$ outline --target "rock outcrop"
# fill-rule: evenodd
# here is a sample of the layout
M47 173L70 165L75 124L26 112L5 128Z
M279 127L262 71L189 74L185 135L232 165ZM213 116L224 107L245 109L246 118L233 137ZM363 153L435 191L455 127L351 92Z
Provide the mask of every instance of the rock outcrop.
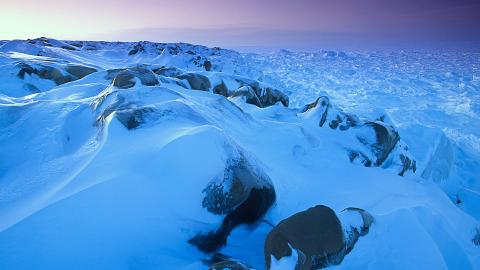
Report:
M293 248L298 255L297 263L295 269L302 270L320 269L330 265L339 264L343 259L345 255L352 250L359 237L367 234L374 218L364 210L356 208L347 208L344 211L356 214L361 218L361 225L353 224L342 224L338 216L330 207L319 205L297 213L282 221L276 226L272 230L268 235L265 241L264 252L266 264L266 268L270 269L272 263L272 259L278 260L293 255Z
M123 89L127 89L132 87L136 85L135 78L139 79L142 85L149 86L154 86L160 84L155 74L149 69L145 67L141 66L134 67L121 69L116 69L108 70L105 79L112 80L113 85L118 88Z
M175 77L179 79L188 81L189 85L190 85L191 89L198 90L207 91L211 88L211 84L207 76L195 73L185 73L177 76Z
M206 233L199 233L188 241L196 246L201 250L208 253L216 251L225 244L232 229L241 224L253 224L259 221L267 212L274 202L276 197L274 188L269 177L262 171L258 168L254 167L242 154L239 159L234 159L229 161L224 171L209 183L203 192L205 196L202 203L203 207L213 214L225 216L219 229Z
M42 79L54 81L53 82L57 85L65 84L66 83L80 79L84 77L97 71L96 69L89 67L80 65L70 64L66 66L64 72L60 67L51 66L43 64L35 65L31 65L22 62L16 65L19 69L17 76L21 79L25 79L25 75L35 75Z
M344 112L332 105L329 98L325 96L321 96L311 103L305 106L299 112L306 117L312 117L319 118L318 126L323 127L327 124L330 129L346 132L355 140L359 142L358 147L352 149L352 145L346 147L349 160L353 163L357 163L367 167L373 166L380 167L394 167L398 174L402 176L409 171L416 172L416 162L412 157L408 151L408 146L402 141L396 128L385 120L385 116L379 118L373 121L367 120L362 120L358 117Z

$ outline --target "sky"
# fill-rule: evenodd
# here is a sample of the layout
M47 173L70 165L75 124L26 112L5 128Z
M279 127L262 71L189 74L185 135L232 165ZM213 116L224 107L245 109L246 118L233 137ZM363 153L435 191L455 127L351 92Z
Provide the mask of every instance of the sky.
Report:
M0 0L0 39L24 39L44 36L58 39L135 41L142 40L165 42L176 42L180 41L214 46L246 48L252 47L307 48L328 47L332 48L398 46L460 46L480 44L480 0L289 0L168 0L75 0Z

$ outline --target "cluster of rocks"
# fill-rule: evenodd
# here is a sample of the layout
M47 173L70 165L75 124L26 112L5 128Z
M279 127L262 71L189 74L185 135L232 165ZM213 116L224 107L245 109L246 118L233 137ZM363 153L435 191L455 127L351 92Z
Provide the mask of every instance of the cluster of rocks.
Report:
M113 86L121 89L125 89L132 88L136 83L136 78L140 80L141 84L147 86L154 86L159 84L159 81L154 73L149 69L145 67L141 66L137 66L135 67L126 68L120 69L116 69L108 70L105 79L112 81Z
M319 205L297 213L283 220L271 230L265 240L264 251L266 268L270 270L273 260L278 261L291 256L295 252L298 256L295 269L309 270L322 268L332 265L340 264L346 254L350 252L360 237L366 235L374 221L373 217L365 210L357 208L347 208L337 215L331 208L323 205ZM275 201L275 190L269 177L261 170L253 166L242 154L241 157L227 162L225 170L208 184L204 191L203 207L213 214L224 216L223 221L217 230L204 233L198 233L188 241L205 253L214 253L211 259L204 261L211 269L236 269L243 270L252 268L246 264L230 257L216 252L225 245L232 229L241 224L254 224L260 221ZM352 215L344 220L352 220L352 216L361 222L349 224L342 220L342 215Z
M403 176L408 171L416 172L416 162L412 157L408 151L408 146L401 141L399 133L394 126L385 121L385 116L379 118L372 121L370 120L365 121L352 114L345 113L332 105L328 97L322 96L315 101L305 106L300 112L304 115L313 115L320 118L318 124L320 127L324 127L326 123L332 130L349 131L362 146L357 149L347 149L348 157L352 163L358 163L368 167L372 166L381 167L386 166L387 160L389 160L389 166L397 166L399 175ZM364 151L368 148L369 152Z
M90 74L97 72L98 71L94 68L82 65L72 64L67 64L63 69L52 65L42 64L32 65L22 62L17 64L18 71L17 77L23 80L26 75L35 75L42 79L49 80L53 81L57 86L63 84L80 79ZM35 92L36 86L29 84L27 84L31 91Z
M151 69L146 66L137 66L128 68L108 70L104 79L111 80L114 86L121 89L126 89L135 86L135 78L139 79L144 86L151 86L158 85L161 81L168 82L174 82L180 86L194 90L209 91L227 97L243 97L247 103L254 105L261 108L271 106L279 102L284 106L288 108L289 100L288 96L279 90L257 81L236 76L232 77L235 82L234 87L228 87L226 83L222 80L218 84L213 84L208 76L200 73L190 72L186 72L174 67L160 67ZM156 75L161 76L159 80Z

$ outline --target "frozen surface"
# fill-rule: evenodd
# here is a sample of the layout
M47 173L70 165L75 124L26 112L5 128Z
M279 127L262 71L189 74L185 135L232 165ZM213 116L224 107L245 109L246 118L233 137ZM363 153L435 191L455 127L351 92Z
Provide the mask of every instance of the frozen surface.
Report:
M246 59L263 72L264 80L284 88L289 95L292 106L301 106L316 99L321 94L327 94L333 102L349 112L375 117L386 113L401 131L401 136L409 146L417 161L420 176L440 184L453 201L463 201L462 188L472 190L471 196L479 203L480 165L480 52L446 51L348 53L344 52L324 51L313 53L305 53L282 50L277 52L263 55L247 55ZM480 219L480 203L469 213Z
M349 206L363 208L376 219L369 233L360 239L341 264L328 269L480 269L480 248L472 242L479 228L479 104L478 54L448 53L347 54L331 53L305 54L282 51L268 56L242 55L233 51L182 44L76 42L40 39L32 41L10 41L0 46L0 244L0 269L208 269L203 262L208 257L187 242L194 234L220 224L222 218L202 208L203 190L224 168L229 157L241 151L270 177L276 193L276 202L264 219L275 224L293 214L318 204L328 205L338 213ZM354 134L319 126L319 115L315 111L303 113L297 108L315 100L322 93L327 93L335 105L365 118L374 119L387 113L391 121L399 127L399 134L418 163L417 172L401 176L388 165L370 168L350 163L345 147L358 147L359 143ZM208 91L196 91L183 86L185 82L158 75L159 86L143 86L138 79L132 88L118 89L105 77L110 69L147 63L151 69L165 65L206 76L213 82L221 79L233 86L238 78L259 79L288 93L291 103L288 108L278 104L263 108L248 104L241 97L227 98ZM233 230L226 245L220 251L258 269L264 269L263 244L271 226L261 221L257 226L239 226ZM80 79L59 85L32 75L22 79L17 76L19 62L35 66L52 66L63 72L67 63L95 67L98 71ZM140 125L130 129L120 116L137 109ZM291 269L296 255L273 262L278 269ZM358 224L358 217L341 216L344 223ZM141 52L130 53L138 44L143 44ZM212 62L211 71L206 71L204 60ZM38 91L32 92L24 85L36 85Z

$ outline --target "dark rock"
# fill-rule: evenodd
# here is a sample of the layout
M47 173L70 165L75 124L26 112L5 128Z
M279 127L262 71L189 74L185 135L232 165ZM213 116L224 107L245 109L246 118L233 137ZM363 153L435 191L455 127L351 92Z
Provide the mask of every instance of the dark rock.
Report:
M209 265L209 270L249 270L254 269L245 264L229 256L219 253L215 253L212 257L211 259L205 261L206 264Z
M175 67L161 67L152 70L154 73L162 76L171 77L175 77L180 75L184 73L183 71Z
M17 75L19 78L23 79L25 78L25 74L31 75L31 74L35 73L35 69L31 66L25 63L21 63L17 64L17 68L18 66L20 69Z
M130 72L126 70L125 70L118 73L113 80L113 86L114 86L121 89L125 89L133 87L136 83L135 81L135 77L132 72Z
M217 94L227 97L229 96L229 91L227 87L223 81L222 80L221 84L217 85L214 87L213 86L213 91L216 95Z
M34 74L43 79L55 81L56 85L60 85L68 82L76 80L77 78L71 75L65 75L58 69L54 67L42 65L36 68L33 67L25 63L20 63L16 66L21 67L17 75L19 78L24 79L26 74L30 75Z
M266 107L271 106L277 103L277 102L281 102L283 106L288 107L289 103L289 98L282 92L276 89L275 89L268 87L265 90L264 94L262 94L259 96L261 100L263 107Z
M69 46L65 45L60 47L63 49L69 50L73 51L75 51L78 49L72 46Z
M141 108L137 108L127 109L116 111L115 117L129 130L134 129L138 127L142 124L146 122L146 120L147 116L155 111L153 108L147 107L143 107Z
M85 66L77 65L67 65L66 70L68 73L74 76L78 79L84 78L86 76L93 73L97 72L98 71L94 68L89 67Z
M473 240L472 238L472 242L475 244L473 245L480 246L480 229L477 228L476 231L476 235L475 233Z
M296 269L313 269L316 260L321 260L339 252L343 248L344 238L341 224L334 211L328 207L320 205L295 214L276 225L268 235L265 241L264 251L266 264L266 268L270 270L271 262L271 254L278 260L292 255L291 247L297 250L299 257Z
M148 86L154 86L160 84L155 74L149 69L145 67L141 66L136 66L138 67L134 67L122 69L116 69L108 70L105 79L113 80L113 84L117 87L123 89L131 88L136 84L134 78L138 78L143 85Z
M198 90L207 91L211 88L211 84L209 79L205 76L200 74L192 73L185 73L177 76L175 76L179 79L183 80L187 80L190 85L191 89Z
M363 225L359 228L346 224L342 224L333 210L327 206L319 205L301 212L297 213L282 221L276 226L272 230L268 235L265 241L264 251L266 264L266 268L270 270L271 262L271 255L277 260L293 255L292 248L296 250L298 257L295 269L300 270L307 270L324 268L330 265L340 264L346 254L352 250L359 237L367 234L374 220L372 216L364 210L357 208L348 208L343 211L350 212L355 212L362 216Z
M207 71L211 71L212 67L212 63L208 60L205 60L203 65L204 65L205 70Z
M76 80L76 78L71 75L65 75L58 69L54 67L46 66L41 66L40 68L36 68L35 70L35 74L37 74L40 78L54 81L57 85L59 85L70 82Z
M232 160L223 173L212 180L204 190L205 195L202 205L210 212L219 215L225 215L222 224L218 230L209 232L205 234L200 233L188 241L206 253L213 252L225 245L228 237L232 229L241 224L255 224L263 217L274 202L276 197L274 188L269 177L257 168L255 168L243 157L238 160Z
M400 138L397 131L393 127L386 124L382 122L366 122L364 126L366 127L373 128L377 140L373 143L366 142L363 137L358 137L359 141L366 145L370 147L372 151L376 156L375 166L381 166L391 152L394 148Z
M304 106L304 108L300 111L303 113L315 108L321 108L321 110L323 110L322 116L319 122L319 125L321 128L324 124L326 122L329 108L331 107L329 98L325 96L320 96L313 102Z
M28 83L24 85L23 84L23 89L24 89L29 92L33 93L37 93L41 92L36 86L29 83Z
M289 102L289 98L279 90L268 87L263 87L257 82L253 82L248 84L245 83L243 86L236 90L232 91L230 95L231 97L244 96L247 103L254 105L258 107L262 108L274 105L278 102L281 102L284 106L288 107Z
M145 51L145 50L142 44L140 43L136 43L138 44L135 44L133 48L129 51L128 55L131 56L137 54L137 53Z
M371 167L372 163L372 161L363 153L359 151L352 150L348 150L348 154L350 162L354 163L358 161L359 162L364 166L367 167Z
M414 160L412 160L407 156L403 154L400 154L400 160L403 166L402 169L399 174L401 176L403 176L405 172L411 170L414 172L416 172L416 161Z
M309 104L305 105L301 112L304 113L315 108L321 111L321 117L319 122L319 126L322 127L327 121L330 128L334 129L338 128L343 131L348 130L349 128L357 126L361 124L360 120L356 115L347 114L343 112L333 108L328 97L326 96L320 96L317 100Z
M249 104L251 104L261 108L263 107L263 105L261 101L251 86L242 86L231 94L231 97L237 97L241 96L245 97L245 101Z

